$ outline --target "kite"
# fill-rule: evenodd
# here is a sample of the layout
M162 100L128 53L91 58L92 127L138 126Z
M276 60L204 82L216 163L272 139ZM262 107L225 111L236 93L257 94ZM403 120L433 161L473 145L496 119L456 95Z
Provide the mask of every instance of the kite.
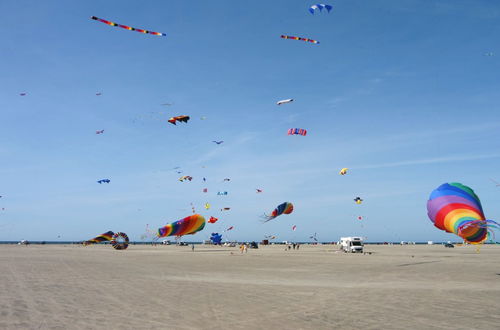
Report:
M491 220L486 220L480 201L478 197L471 188L460 183L444 183L432 192L427 203L428 216L437 228L457 235L469 243L478 244L486 240L489 235L489 231L499 224Z
M26 96L28 94L25 92L23 92L18 95L22 96Z
M206 178L204 177L203 176L203 181L206 182Z
M293 99L284 99L286 100L281 100L277 102L277 104L278 106L283 104L290 103L294 101Z
M283 214L289 214L293 212L293 204L289 202L285 202L275 207L277 208L272 211L271 215L268 215L264 214L263 218L266 220L263 222L267 222Z
M323 9L325 9L329 12L333 7L331 5L325 4L317 4L312 6L308 9L310 13L314 15L315 10L318 9L321 13Z
M174 104L169 103L165 103L160 105L165 106L170 106Z
M208 219L208 223L216 223L218 220L218 218L216 218L212 216L211 216L209 220Z
M363 201L364 200L359 197L357 197L353 200L357 203L355 204L361 204Z
M99 180L96 182L100 184L105 183L110 183L110 180L108 179L102 179L100 180Z
M191 117L184 115L179 116L172 117L167 121L170 123L176 125L176 121L181 122L187 123L190 118Z
M281 35L281 38L286 39L299 40L309 42L316 44L319 44L320 42L315 40L306 38L298 37L293 36Z
M230 226L230 227L225 230L225 231L229 231L235 228L233 227L235 226Z
M359 219L357 220L362 220L364 218L361 216L356 217Z
M193 215L189 216L182 219L166 225L166 226L159 228L155 238L157 239L161 237L174 236L179 237L190 234L194 234L199 231L203 229L205 225L205 218L197 213Z
M261 193L264 191L261 189L256 189L256 193Z
M227 191L223 191L225 192L218 192L217 195L227 195L228 194Z
M194 179L190 176L183 176L179 178L179 181L184 182L186 180L192 181L190 180Z
M494 56L494 53L492 52L488 52L483 55L485 56L491 56L489 57Z
M209 203L205 203L205 207L204 205L205 209L207 209L208 211L208 208L209 210L211 205Z
M216 245L220 245L222 240L222 235L218 233L212 233L210 237L212 244Z
M224 177L223 182L226 181L230 181L230 178L225 178Z
M500 183L490 178L491 181L495 183L496 187L500 187Z
M109 21L93 16L92 15L91 19L96 20L100 22L104 23L111 26L117 26L123 28L127 30L139 32L141 33L154 35L159 36L166 36L166 34L164 33L150 31L142 29L135 28L128 26L116 23Z
M96 134L103 134L104 132L104 130L100 130L96 131Z
M290 128L287 133L289 135L299 135L306 136L307 132L308 131L304 129L294 128Z
M211 141L217 144L218 145L222 144L224 141Z
M348 170L348 168L342 168L339 173L341 175L346 175Z
M226 211L230 210L230 207L225 207L220 210L222 211Z
M292 227L292 231L295 231L297 227L298 226L294 225Z
M101 96L102 94L103 93L100 92L96 93L96 96Z
M110 241L113 239L114 233L113 231L109 231L107 232L102 234L94 238L83 242L84 245L88 245L96 243L98 243L106 241Z
M202 191L204 192L202 193L207 193L208 191L207 187L206 189L205 187Z
M318 242L316 235L317 237L317 233L314 233L314 235L309 237L309 238L315 240L313 241Z
M118 250L122 250L127 249L127 248L129 244L129 240L128 236L124 233L120 232L118 232L113 235L111 242L110 242L114 249Z

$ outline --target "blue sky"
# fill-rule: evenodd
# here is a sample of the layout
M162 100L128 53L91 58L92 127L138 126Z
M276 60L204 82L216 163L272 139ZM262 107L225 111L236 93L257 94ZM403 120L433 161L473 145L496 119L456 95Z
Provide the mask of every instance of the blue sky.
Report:
M312 15L306 9L315 2L297 1L71 1L4 1L0 3L2 13L0 44L0 196L0 240L84 240L109 230L122 231L137 241L148 223L153 229L191 214L191 202L201 215L218 217L220 222L185 240L206 240L212 232L235 226L224 238L243 240L260 240L266 235L277 235L279 240L305 240L316 231L321 241L336 241L340 236L363 235L370 241L453 240L454 236L435 229L426 214L426 202L431 191L444 182L460 182L472 187L481 198L487 218L499 220L500 190L489 178L500 181L499 90L500 49L498 45L500 5L497 1L459 0L334 1L332 12ZM166 37L147 35L110 26L89 19L93 15L126 25L167 33ZM286 200L295 204L295 211L262 225L258 219ZM320 45L279 38L282 33L319 40ZM179 114L192 116L188 124L170 125L166 119ZM308 136L286 136L288 128L307 128ZM292 97L295 102L277 107L276 101ZM192 182L178 182L179 175L192 175ZM345 177L337 174L344 166L351 170ZM357 195L365 200L360 206L352 201ZM202 206L208 201L213 207L207 211ZM95 183L109 177L111 184ZM228 191L228 196L217 196L217 191ZM231 211L219 212L222 207L231 207ZM182 174L172 169L180 165ZM212 140L225 140L220 146ZM94 133L104 128L102 136Z

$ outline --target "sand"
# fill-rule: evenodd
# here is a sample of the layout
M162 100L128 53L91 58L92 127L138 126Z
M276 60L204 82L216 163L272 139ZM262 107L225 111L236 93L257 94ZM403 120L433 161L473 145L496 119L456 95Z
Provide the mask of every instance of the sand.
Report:
M0 245L0 329L311 329L491 329L500 327L500 246L483 246L478 254L472 246L450 249L440 246L366 246L365 250L374 253L369 255L339 253L334 245L302 246L299 251L284 251L284 246L264 246L241 256L237 248L197 246L194 253L190 247L166 246L131 246L126 251L116 251L109 246L33 245L27 246Z

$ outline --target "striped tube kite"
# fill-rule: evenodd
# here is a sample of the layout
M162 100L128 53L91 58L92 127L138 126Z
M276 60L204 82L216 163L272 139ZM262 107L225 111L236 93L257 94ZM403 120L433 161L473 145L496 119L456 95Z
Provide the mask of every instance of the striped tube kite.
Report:
M120 27L127 30L132 31L140 32L141 33L154 35L159 36L166 36L166 34L165 33L155 32L137 28L132 27L116 23L93 16L92 15L91 19L107 24L107 25Z
M427 203L428 216L437 228L447 232L456 234L466 242L474 244L478 244L484 242L488 237L491 232L491 228L498 227L498 223L491 220L486 220L480 201L478 197L471 188L459 183L444 183L432 192Z
M309 42L316 44L318 44L321 42L312 39L299 37L283 35L281 35L281 38L285 39L298 40Z
M288 135L299 135L306 136L307 132L307 130L299 128L290 128L287 132Z
M107 232L102 234L92 239L88 240L83 243L84 245L88 245L96 243L98 243L106 241L110 241L113 239L114 233L113 231L109 231Z
M176 221L158 229L156 239L161 237L174 236L180 237L185 235L194 234L199 231L203 230L205 223L205 218L199 214L195 214Z
M293 212L293 204L289 202L284 202L276 207L276 209L274 209L270 215L268 215L264 214L263 218L266 220L262 222L267 222L283 214L289 214Z

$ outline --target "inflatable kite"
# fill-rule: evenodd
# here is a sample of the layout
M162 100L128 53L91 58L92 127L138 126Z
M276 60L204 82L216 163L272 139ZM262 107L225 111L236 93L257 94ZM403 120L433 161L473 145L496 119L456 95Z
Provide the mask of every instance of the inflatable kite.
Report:
M218 218L216 218L212 216L211 216L209 220L208 219L208 223L212 223L212 224L217 222L218 220Z
M217 144L218 145L219 145L225 141L211 141Z
M348 170L348 168L342 168L339 173L341 175L346 175Z
M170 123L176 125L176 121L181 122L187 123L190 118L190 117L185 115L181 115L181 116L172 117L167 121Z
M106 241L110 241L113 239L114 233L113 231L109 231L107 232L102 234L94 238L83 242L84 245L88 245L96 243L98 243Z
M267 222L283 214L289 214L293 212L293 204L289 202L284 202L276 207L276 209L274 209L270 215L268 215L264 214L263 218L266 220L263 222Z
M193 178L190 176L183 176L179 178L179 181L184 182L186 180L191 181Z
M18 95L22 96L26 96L28 94L25 92L23 92Z
M99 96L103 95L102 94L101 92L98 92L94 95Z
M290 128L287 133L289 135L299 135L306 136L307 132L308 131L304 129L294 128Z
M223 181L228 181L229 183L230 179L231 178L224 178Z
M160 228L158 230L156 239L161 237L174 236L180 237L185 235L194 234L199 231L203 229L205 225L205 218L198 214L194 214Z
M298 40L314 43L315 44L319 44L320 42L315 40L306 38L298 37L293 36L281 35L281 38L285 39Z
M284 99L286 100L281 100L277 102L277 104L278 106L283 104L290 103L294 101L293 99Z
M150 31L142 29L135 28L128 26L116 23L109 21L93 16L92 15L91 19L96 20L103 23L107 24L107 25L120 27L127 30L139 32L141 33L154 35L159 36L166 36L166 34L164 33Z
M222 240L222 235L218 233L212 233L210 237L212 244L216 245L220 245Z
M120 232L118 232L113 235L111 242L110 242L114 249L118 250L122 250L127 249L127 248L129 244L129 240L128 236L124 233Z
M96 134L103 134L104 132L104 130L100 130L96 131Z
M359 197L357 197L353 200L357 203L355 204L361 204L363 201L364 200Z
M100 184L105 183L110 183L110 180L108 179L102 179L100 180L99 180L96 182Z
M492 228L499 226L497 222L490 220L486 220L480 201L478 197L471 188L459 183L444 183L432 192L427 203L428 216L437 228L457 235L469 243L476 244L483 242L487 239Z
M316 11L318 8L321 13L323 9L325 9L329 12L333 7L331 5L325 4L317 4L315 5L314 5L309 8L309 12L314 15L315 9Z

